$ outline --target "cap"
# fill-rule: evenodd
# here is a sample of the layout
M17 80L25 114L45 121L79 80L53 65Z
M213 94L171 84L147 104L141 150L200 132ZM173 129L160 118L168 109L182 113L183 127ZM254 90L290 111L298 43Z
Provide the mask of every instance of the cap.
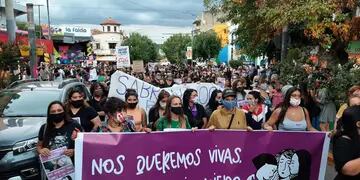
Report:
M236 93L231 89L224 89L223 94L223 98L225 98L229 96L231 96L236 97Z

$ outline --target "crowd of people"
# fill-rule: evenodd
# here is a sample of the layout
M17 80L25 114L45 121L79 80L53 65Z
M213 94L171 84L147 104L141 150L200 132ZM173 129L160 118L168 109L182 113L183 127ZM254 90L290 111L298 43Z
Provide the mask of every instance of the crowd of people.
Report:
M50 75L42 77L41 70L51 72L45 67L39 70L40 77L44 80L73 77L78 78L91 84L90 89L92 97L86 97L85 93L75 89L69 93L66 104L56 101L49 104L47 123L41 127L39 134L38 153L44 155L49 155L50 151L61 146L67 146L66 154L73 158L74 152L74 142L77 132L141 132L164 131L174 129L207 129L211 131L217 129L241 129L251 131L259 130L300 131L330 131L329 124L335 122L334 132L332 133L335 164L339 179L359 179L360 175L360 85L354 85L348 92L348 102L343 104L336 115L335 103L327 96L327 89L315 89L310 91L305 85L285 85L280 82L278 73L269 68L250 66L245 66L234 69L225 66L213 67L193 67L181 68L174 66L165 67L161 66L151 70L147 68L145 73L135 73L128 69L122 69L123 71L158 87L169 87L175 84L198 82L206 82L215 83L223 86L224 90L217 89L212 92L208 103L204 106L200 104L198 92L194 89L187 89L181 97L172 95L163 89L159 94L157 101L148 113L139 104L139 97L135 89L127 89L124 99L108 96L110 75L117 70L112 66L104 66L100 65L98 69L94 68L85 69L72 66L61 68L53 68ZM64 141L57 141L57 136L63 136ZM95 70L97 79L92 75Z

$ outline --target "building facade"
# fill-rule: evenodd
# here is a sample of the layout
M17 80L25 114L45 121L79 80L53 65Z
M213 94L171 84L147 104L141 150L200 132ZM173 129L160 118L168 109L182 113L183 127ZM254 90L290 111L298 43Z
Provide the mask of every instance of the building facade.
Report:
M0 0L0 30L6 31L6 22L5 5L5 0ZM26 7L22 5L18 4L14 2L14 17L20 16L26 14Z
M115 49L117 46L121 46L122 43L124 38L121 28L120 29L121 24L115 20L108 18L100 24L101 26L101 30L99 31L94 31L92 35L92 43L91 41L93 51L96 56L96 60L99 61L116 61Z

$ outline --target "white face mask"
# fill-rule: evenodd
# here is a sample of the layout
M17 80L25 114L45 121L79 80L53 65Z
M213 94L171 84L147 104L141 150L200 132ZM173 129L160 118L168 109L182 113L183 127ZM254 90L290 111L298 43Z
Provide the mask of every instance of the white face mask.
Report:
M197 95L195 98L193 98L192 102L194 103L198 103L199 99Z
M301 102L301 99L291 98L290 99L290 104L293 106L299 106Z
M164 109L166 108L166 103L161 102L159 103L161 108Z

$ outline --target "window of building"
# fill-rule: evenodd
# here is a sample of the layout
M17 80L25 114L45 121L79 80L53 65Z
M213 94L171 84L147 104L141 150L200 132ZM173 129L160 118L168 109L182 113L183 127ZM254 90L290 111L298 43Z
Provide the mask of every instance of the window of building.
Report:
M116 45L116 43L109 43L109 49L115 49Z
M107 31L110 32L111 31L110 26L107 26Z
M117 28L118 27L114 26L114 32L117 32Z
M96 49L100 49L100 43L96 43Z

